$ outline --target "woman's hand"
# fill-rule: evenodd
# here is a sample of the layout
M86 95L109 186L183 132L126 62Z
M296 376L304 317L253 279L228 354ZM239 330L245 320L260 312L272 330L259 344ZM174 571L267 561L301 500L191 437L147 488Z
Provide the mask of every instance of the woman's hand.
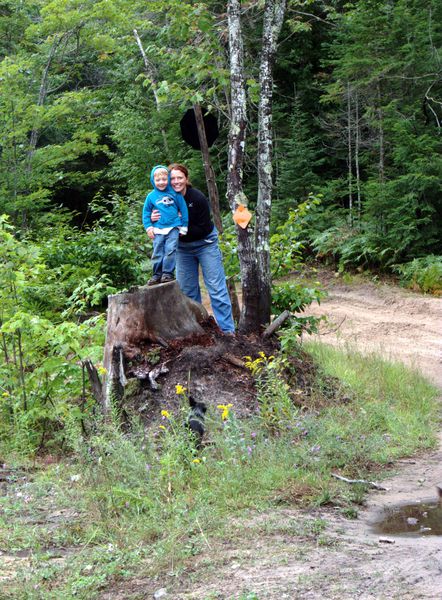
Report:
M152 222L157 222L160 218L160 211L156 209L154 209L151 214L151 218L150 216Z

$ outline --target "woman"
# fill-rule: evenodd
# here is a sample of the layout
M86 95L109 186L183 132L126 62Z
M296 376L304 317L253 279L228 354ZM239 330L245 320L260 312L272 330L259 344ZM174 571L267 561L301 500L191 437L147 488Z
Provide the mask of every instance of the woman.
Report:
M183 293L193 300L201 303L201 292L199 282L199 266L201 266L204 282L209 295L213 312L219 327L224 333L231 334L235 330L230 299L227 287L220 249L218 243L218 234L210 215L209 201L203 193L191 186L188 176L188 169L183 165L174 162L169 168L171 185L175 192L182 194L188 207L189 218L187 234L179 237L176 266L176 273L178 282Z

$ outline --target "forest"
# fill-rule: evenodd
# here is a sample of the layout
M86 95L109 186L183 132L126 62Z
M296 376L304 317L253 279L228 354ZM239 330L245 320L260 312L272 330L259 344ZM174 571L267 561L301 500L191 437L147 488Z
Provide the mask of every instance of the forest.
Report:
M64 412L70 397L85 397L83 378L78 375L78 364L88 358L99 364L102 352L104 313L107 295L146 282L150 269L149 246L141 225L141 210L148 187L151 165L179 161L188 165L194 186L207 190L201 153L183 142L179 122L188 109L199 104L218 121L219 135L210 151L218 189L223 223L222 247L227 275L240 283L237 240L228 200L229 134L236 97L230 85L228 8L226 2L90 0L6 0L1 3L0 129L1 299L0 325L3 432L20 431L14 443L23 448L44 447L45 429L40 422L56 419ZM442 81L441 77L442 9L440 2L411 0L301 1L238 3L244 42L242 72L247 107L246 140L241 174L243 199L253 213L259 213L259 161L260 61L263 51L264 12L278 5L284 11L273 61L271 128L273 188L269 196L270 245L272 313L294 306L298 311L321 294L314 288L276 286L276 280L312 256L332 263L336 269L372 269L399 273L407 283L427 292L440 290L442 222Z

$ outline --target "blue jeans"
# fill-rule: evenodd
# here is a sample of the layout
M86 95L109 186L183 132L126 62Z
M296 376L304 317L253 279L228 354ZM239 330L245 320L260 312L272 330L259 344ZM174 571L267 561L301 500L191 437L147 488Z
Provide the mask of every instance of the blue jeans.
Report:
M179 234L178 228L174 228L167 234L155 234L153 241L153 253L151 258L154 276L160 276L167 273L173 275L175 270L177 246Z
M227 287L222 258L218 243L218 235L215 227L212 232L204 239L186 243L182 242L178 243L177 260L177 279L183 293L191 299L201 303L201 292L199 282L199 266L201 266L204 282L209 295L214 315L220 329L226 333L234 332L235 329L230 298Z

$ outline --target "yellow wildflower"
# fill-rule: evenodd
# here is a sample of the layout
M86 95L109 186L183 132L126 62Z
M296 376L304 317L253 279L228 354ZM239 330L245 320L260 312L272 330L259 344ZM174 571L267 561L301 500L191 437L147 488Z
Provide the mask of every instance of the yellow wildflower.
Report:
M194 458L192 462L196 464L200 463L202 461L198 458Z
M164 430L167 428L163 425L159 425L159 428Z
M161 413L161 415L167 419L171 418L170 417L170 413L166 410L162 410Z
M221 416L222 420L224 421L228 419L230 410L233 406L233 404L232 404L228 403L230 404L224 405L221 404L217 406L218 409L222 411Z
M184 395L187 390L188 389L179 384L177 384L176 387L176 394L179 395Z

